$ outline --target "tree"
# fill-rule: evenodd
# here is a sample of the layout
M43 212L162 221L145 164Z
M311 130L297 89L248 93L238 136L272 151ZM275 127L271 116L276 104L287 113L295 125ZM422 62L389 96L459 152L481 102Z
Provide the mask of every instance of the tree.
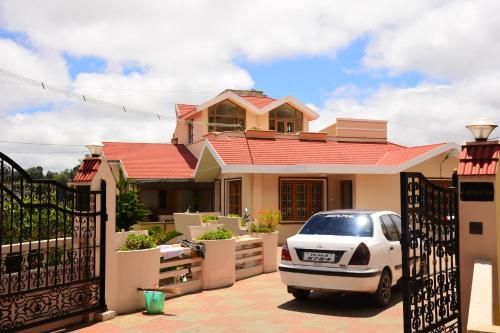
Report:
M152 213L147 209L146 209L139 199L139 191L130 187L128 182L122 178L121 178L117 185L118 189L118 193L116 197L116 225L118 229L130 230L131 227L138 222L149 216Z
M67 183L73 179L79 168L79 164L71 169L66 169L62 171L48 171L44 174L43 167L39 166L27 168L26 171L33 179L52 179L57 181L62 184L67 185Z
M42 179L44 178L44 174L43 167L39 166L35 166L37 167L31 167L25 170L33 179Z

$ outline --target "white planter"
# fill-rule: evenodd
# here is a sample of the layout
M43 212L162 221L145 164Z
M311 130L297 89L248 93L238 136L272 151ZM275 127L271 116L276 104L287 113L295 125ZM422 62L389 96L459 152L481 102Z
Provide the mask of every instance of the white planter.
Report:
M205 240L199 241L205 245L205 257L202 261L202 289L206 290L211 289L225 287L232 285L235 281L235 238L225 240Z
M136 311L144 309L144 303L143 292L136 290L139 288L149 288L159 284L160 254L160 249L157 247L151 249L128 251L117 251L118 269L117 293L118 305L115 311L120 314Z
M278 246L278 231L268 233L252 233L252 236L264 239L263 240L263 268L265 273L273 272L277 270L278 260L277 248Z
M204 223L203 225L197 226L190 226L188 227L189 231L189 239L195 240L196 239L203 234L207 232L213 231L217 231L219 227L220 227L224 226L222 224L214 223Z

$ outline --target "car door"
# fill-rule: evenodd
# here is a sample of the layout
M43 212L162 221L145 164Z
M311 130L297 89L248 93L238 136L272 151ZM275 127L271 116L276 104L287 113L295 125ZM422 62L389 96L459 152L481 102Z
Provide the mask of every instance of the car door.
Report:
M382 215L380 218L382 230L387 240L388 246L388 252L390 263L393 268L393 282L397 282L402 276L402 257L400 239L401 234L399 230L389 215Z

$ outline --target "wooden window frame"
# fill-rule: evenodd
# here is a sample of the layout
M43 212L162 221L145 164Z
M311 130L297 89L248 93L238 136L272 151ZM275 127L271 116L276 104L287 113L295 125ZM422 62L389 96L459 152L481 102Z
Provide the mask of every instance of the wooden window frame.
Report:
M283 104L274 109L269 112L269 130L274 130L279 133L284 133L291 134L303 131L304 125L304 116L303 112L289 104ZM291 118L279 118L277 113L282 106L286 106L295 110L295 115ZM283 132L278 130L278 123L283 121ZM287 124L292 124L294 130L288 131L287 129ZM301 120L298 119L298 113L302 114ZM300 129L298 129L298 124L300 124Z
M211 132L240 131L244 131L246 127L246 110L239 105L229 100L225 100L209 107L208 108L208 131ZM238 114L234 115L224 115L218 114L218 107L225 103L231 103L235 108L236 112L241 112L242 116ZM240 124L240 128L228 126L221 126L216 124L233 124L235 125ZM221 122L221 119L231 119L234 121L225 122ZM210 125L214 123L216 125Z
M188 123L188 143L190 144L194 142L194 125L193 120L189 120Z
M243 183L242 181L242 177L234 177L236 178L232 178L224 179L224 209L225 215L231 214L230 203L229 190L230 186L229 182L238 182L240 183L239 204L238 202L239 208L239 213L235 213L233 212L232 214L238 214L236 215L242 216L242 210L243 212L242 203L242 191L243 193L242 187Z
M295 183L302 181L311 184L315 182L322 182L321 193L321 207L320 211L327 210L328 204L328 178L324 177L278 177L278 202L279 210L282 210L281 190L281 186L283 182L288 182ZM302 224L309 219L310 215L309 214L304 218L297 218L293 212L296 207L296 193L294 196L294 189L292 185L292 218L282 218L283 220L279 223L286 224ZM311 204L311 198L312 194L310 192L306 195L308 196L306 200L308 208Z

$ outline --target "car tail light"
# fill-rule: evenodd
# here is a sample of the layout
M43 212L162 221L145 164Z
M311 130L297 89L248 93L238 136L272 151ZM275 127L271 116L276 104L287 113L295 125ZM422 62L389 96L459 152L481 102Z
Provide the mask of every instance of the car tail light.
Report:
M288 247L286 240L282 247L281 258L281 260L288 261L292 261L292 260Z
M366 244L362 242L358 246L350 260L349 264L347 265L368 265L370 258L370 252Z

